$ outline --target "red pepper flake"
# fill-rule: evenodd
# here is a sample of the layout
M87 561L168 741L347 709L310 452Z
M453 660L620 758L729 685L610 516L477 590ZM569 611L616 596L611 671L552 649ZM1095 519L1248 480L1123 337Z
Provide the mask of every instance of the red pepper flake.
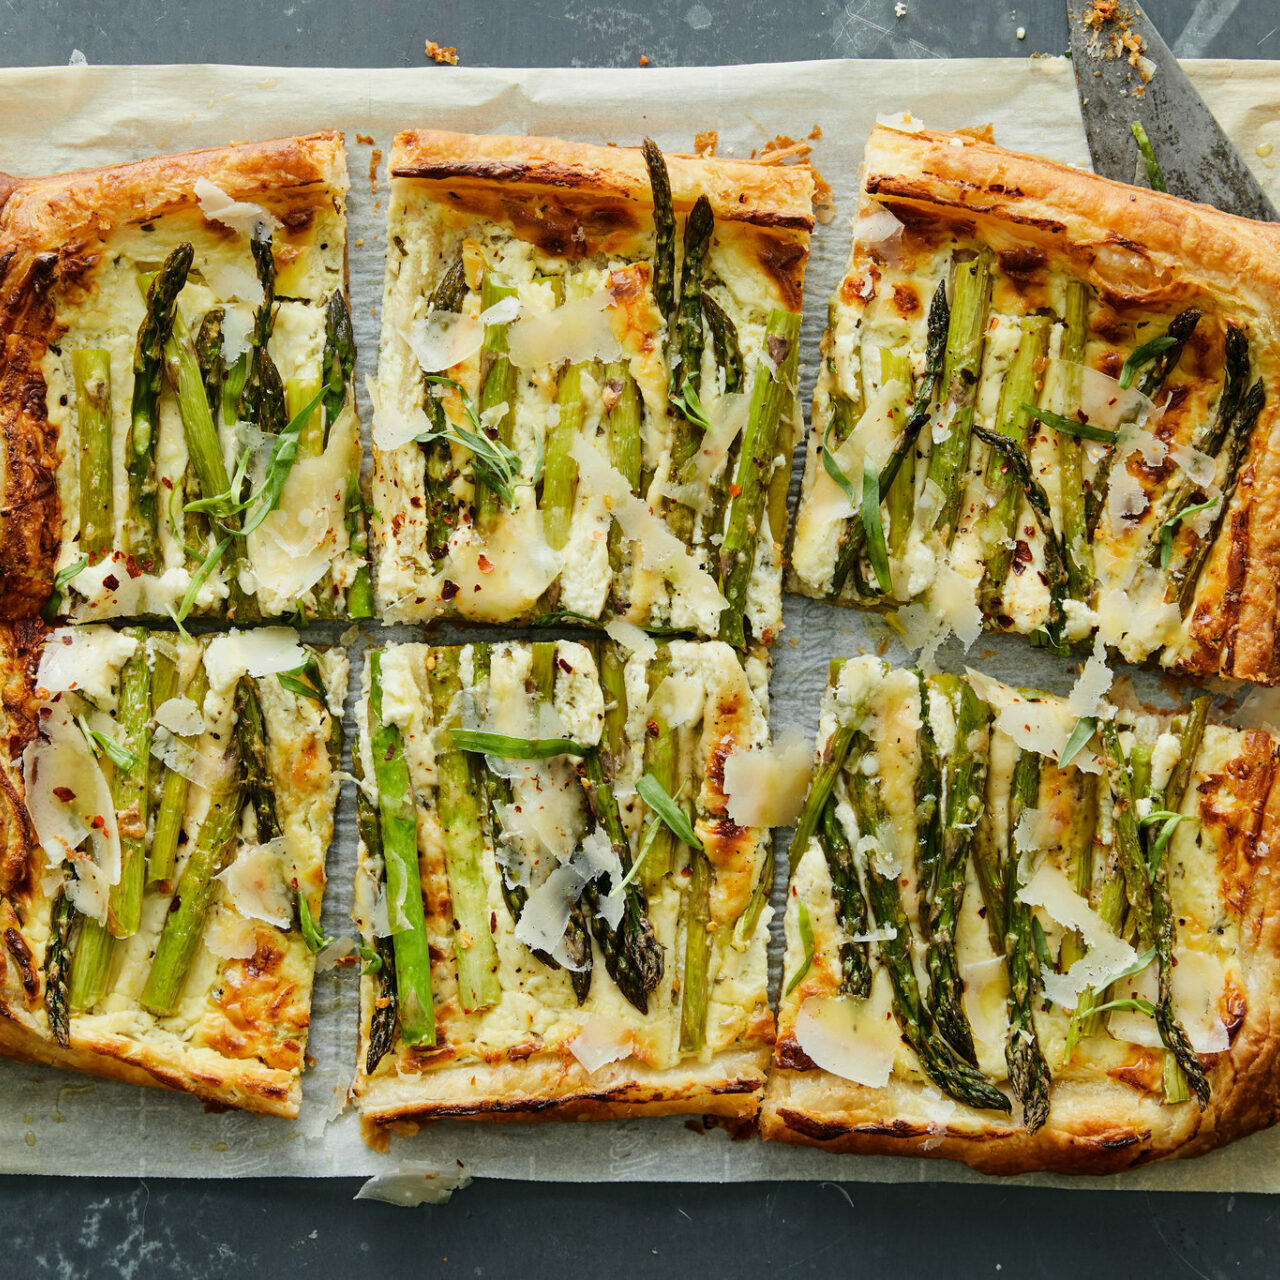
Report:
M477 559L477 563L479 570L483 573L488 574L492 572L495 567L493 563L483 553L479 553Z
M130 554L126 558L126 569L128 574L131 579L135 579L142 575L142 570L139 566L134 555Z
M104 577L103 584L109 591L113 591L118 590L120 583L117 577L113 574L109 574Z
M75 797L75 793L69 788L65 786L55 786L52 793L60 800L65 803L70 803Z
M738 497L741 493L741 486L736 483L730 483L729 490L732 497Z
M443 585L441 593L442 599L446 601L451 601L456 597L460 589L458 585L450 580L446 580Z
M95 815L92 820L91 826L96 830L105 832L106 828L105 818L100 815Z

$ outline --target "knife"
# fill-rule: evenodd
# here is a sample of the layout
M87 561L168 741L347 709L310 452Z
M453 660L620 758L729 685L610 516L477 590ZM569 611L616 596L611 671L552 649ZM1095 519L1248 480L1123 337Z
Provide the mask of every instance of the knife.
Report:
M1143 125L1170 193L1213 206L1230 213L1257 220L1280 221L1280 215L1204 103L1174 56L1136 0L1113 6L1100 0L1067 0L1068 24L1073 67L1087 139L1095 172L1110 179L1133 183L1141 161L1132 126L1135 121ZM1138 55L1139 69L1129 63L1131 51ZM1144 84L1144 73L1154 72Z

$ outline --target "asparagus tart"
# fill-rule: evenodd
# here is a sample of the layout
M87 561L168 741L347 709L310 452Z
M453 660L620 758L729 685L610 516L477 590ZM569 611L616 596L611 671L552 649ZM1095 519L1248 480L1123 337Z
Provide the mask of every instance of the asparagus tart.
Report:
M197 641L165 633L94 626L49 631L38 623L16 623L0 632L6 686L0 878L0 1053L131 1082L183 1090L220 1104L286 1116L298 1114L316 952L324 945L319 922L338 781L347 663L341 652L311 650L286 628L267 628Z
M666 155L649 142L643 149L603 147L552 140L420 132L399 134L392 152L387 271L374 426L373 532L380 607L391 620L415 621L450 615L500 623L556 616L591 621L611 618L743 644L769 641L779 631L781 562L790 456L801 422L795 395L802 286L812 220L813 177L805 168Z

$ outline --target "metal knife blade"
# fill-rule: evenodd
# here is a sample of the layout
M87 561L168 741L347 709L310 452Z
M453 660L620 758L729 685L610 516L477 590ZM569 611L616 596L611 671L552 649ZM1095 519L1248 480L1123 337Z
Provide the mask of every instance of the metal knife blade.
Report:
M1136 0L1126 0L1115 6L1081 0L1067 0L1069 35L1079 100L1095 172L1115 180L1132 183L1141 160L1131 126L1135 120L1143 124L1170 193L1214 206L1224 211L1257 220L1280 221L1280 215L1204 103L1176 59ZM1119 43L1126 36L1140 39L1142 56L1156 67L1148 83L1127 59L1135 41ZM1087 26L1082 18L1091 9L1095 23ZM1113 7L1116 15L1107 19L1097 16Z

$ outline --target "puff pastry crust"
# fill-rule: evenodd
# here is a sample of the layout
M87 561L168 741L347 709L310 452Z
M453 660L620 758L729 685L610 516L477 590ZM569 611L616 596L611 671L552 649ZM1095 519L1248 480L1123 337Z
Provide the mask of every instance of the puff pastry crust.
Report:
M346 685L346 658L336 652L318 653L316 669L324 701L290 692L270 673L254 680L263 717L264 775L272 791L281 835L262 861L243 862L250 876L215 881L174 1012L163 1016L143 1008L145 987L175 892L204 818L206 787L190 782L172 876L144 887L139 931L111 944L103 993L80 1008L73 1001L77 953L90 922L90 901L75 896L65 934L59 929L59 905L78 883L93 885L94 842L54 856L41 843L40 830L66 831L47 794L35 802L26 782L53 766L59 784L93 783L92 769L110 770L74 742L75 766L65 752L32 761L63 707L119 741L116 714L123 636L105 627L51 630L38 623L15 623L0 628L3 750L0 754L0 1053L20 1061L49 1064L121 1081L187 1092L216 1104L293 1117L299 1108L315 960L300 925L301 899L311 919L320 919L325 863L339 783L330 752L331 698L339 709ZM138 642L152 662L162 653L177 662L181 687L216 645L221 647L207 663L209 690L203 700L204 728L178 766L209 782L200 761L220 756L234 724L236 687L246 670L238 632L212 640L200 659L192 641L179 646L158 633ZM47 648L70 644L85 680L73 689L48 689ZM214 869L242 866L242 855L265 856L242 822ZM151 728L156 749L178 740L164 732L153 706ZM53 789L57 802L75 805L71 786ZM129 815L111 812L102 821L124 827ZM297 640L288 632L280 652L295 653ZM145 839L149 852L155 830L155 807ZM248 652L248 660L261 665L261 648ZM30 784L48 793L49 781ZM55 1010L63 1009L60 1034Z
M373 528L379 602L390 618L407 621L449 616L510 623L558 611L592 619L615 617L715 637L720 632L716 592L727 572L716 552L741 451L733 431L758 380L795 355L795 341L767 333L772 313L799 314L812 219L813 180L808 168L672 155L665 159L670 184L676 281L691 282L692 312L681 330L659 294L653 193L641 150L534 137L480 136L422 131L398 134L391 156L387 265L374 437ZM752 581L745 608L753 640L769 643L779 628L786 471L769 458L763 464L768 516L748 550ZM515 490L490 512L468 449L423 443L424 435L487 413L502 442L514 450ZM690 419L705 451L682 462L675 440L678 415L670 400L689 379L715 429ZM696 267L683 272L686 224L701 197L714 224ZM789 388L782 396L775 456L788 456L803 421ZM556 479L566 448L574 449L567 495ZM612 559L602 553L611 517L617 521ZM452 379L457 387L424 386L424 374ZM673 554L666 533L686 544L689 555ZM478 317L500 315L487 324L481 348ZM624 431L641 439L619 449ZM461 290L450 283L458 270L466 275ZM486 310L505 291L503 310ZM582 452L599 452L605 469Z
M139 560L130 546L125 454L129 438L136 338L146 308L139 280L184 241L193 245L195 259L178 302L193 338L205 317L222 310L221 353L228 369L237 359L233 329L245 337L262 294L249 246L254 212L269 220L277 299L268 349L282 378L309 388L321 380L327 302L346 283L345 194L348 184L341 133L327 133L244 144L47 177L0 177L0 430L4 443L0 517L0 618L33 618L49 608L78 620L162 615L181 600L201 557L186 553L169 517L188 488L186 443L172 390L162 386L154 451L159 507L157 560ZM300 504L325 515L311 551L333 563L332 583L297 588L295 568L310 553L299 530L272 528L250 537L249 558L259 569L246 588L267 615L341 611L344 593L360 562L343 518L343 484L336 495L283 500L285 512ZM55 575L78 562L80 452L72 355L86 347L108 355L114 505L111 554L76 574L51 606ZM344 481L358 466L360 433L351 396L324 434L332 446L330 470ZM193 612L228 614L227 567L219 563L199 591ZM241 445L231 429L224 442L228 475L233 474ZM212 216L219 202L205 183L235 202L226 223ZM289 483L325 489L310 462ZM271 537L288 544L277 554ZM362 527L357 503L353 525Z
M1279 229L996 146L985 137L920 130L877 126L866 149L853 249L844 279L833 298L791 560L794 589L845 604L923 603L965 638L981 627L1027 634L1053 622L1052 567L1044 536L1025 501L1009 535L1020 544L996 581L987 569L1000 536L984 526L994 490L987 443L971 438L953 530L940 548L920 515L936 497L924 488L932 451L951 434L956 407L971 403L974 422L1020 440L1071 556L1064 495L1081 487L1065 470L1063 435L1020 412L1016 400L1120 433L1113 446L1082 444L1090 562L1077 555L1086 587L1073 586L1058 628L1068 642L1097 634L1131 661L1151 658L1176 671L1273 683L1280 675L1276 635L1280 484L1276 440L1280 422ZM821 465L822 436L835 420L830 448L842 444L841 411L879 464L923 380L926 317L935 288L976 254L990 270L978 381L938 387L930 417L916 444L913 531L889 532L892 591L870 594L837 558L856 522L839 509ZM1234 331L1248 342L1243 385L1258 384L1263 399L1236 464L1229 464L1230 443L1199 452L1225 403L1224 353ZM1159 372L1154 354L1128 369L1125 361L1192 309L1200 318L1170 369ZM1021 345L1040 342L1035 375L1012 404L1004 397ZM876 397L886 382L886 352L907 358L909 373L897 410ZM1082 286L1084 320L1070 320L1070 289ZM1145 401L1116 385L1137 373L1132 386L1153 385ZM861 463L863 443L844 446L848 466ZM1161 552L1162 530L1170 535L1169 555Z
M1014 1099L1012 1115L976 1109L941 1093L897 1031L886 977L879 968L870 994L860 1006L842 987L841 950L850 936L834 911L831 873L816 839L794 864L786 918L787 951L777 1047L759 1123L764 1138L837 1152L915 1155L959 1160L985 1173L1115 1173L1163 1158L1196 1156L1271 1125L1279 1118L1280 1055L1275 1031L1280 1009L1280 938L1275 870L1280 801L1276 778L1280 749L1271 734L1209 724L1193 763L1179 827L1166 849L1174 921L1173 1010L1194 1046L1210 1087L1208 1103L1164 1101L1162 1047L1151 1020L1129 1008L1114 1013L1068 1048L1072 1013L1040 993L1032 1001L1035 1032L1051 1073L1046 1121L1034 1133ZM1007 855L1012 844L1020 850L1023 901L1037 901L1044 875L1072 874L1074 851L1086 840L1094 866L1087 900L1100 913L1103 881L1121 874L1108 847L1112 798L1106 777L1042 763L1034 822L1010 817L1011 779L1020 750L1005 731L1014 720L997 711L991 732L984 800L974 839ZM901 897L913 936L925 938L912 815L913 745L902 758L889 746L899 725L912 742L912 674L861 658L828 690L818 747L827 747L867 679L881 689L867 705L883 788L899 842ZM1011 1038L1007 968L988 938L986 898L971 866L954 940L979 1069L1010 1097L1007 1047ZM1167 775L1185 719L1120 704L1124 739L1157 744L1149 757L1158 780ZM1034 907L1058 981L1071 969L1059 952L1063 898L1045 898L1055 910ZM980 686L994 707L1012 706L1031 728L1045 722L1043 707L1058 700L1022 699L991 681ZM1144 971L1116 982L1107 998L1156 997L1151 956ZM813 961L798 979L806 953L799 927L799 905L805 902L814 936ZM875 847L857 846L876 868L895 852L876 834ZM833 1008L846 1012L861 1008L855 1028L820 1020ZM926 1012L934 998L923 962L917 966ZM848 806L845 772L835 795Z

